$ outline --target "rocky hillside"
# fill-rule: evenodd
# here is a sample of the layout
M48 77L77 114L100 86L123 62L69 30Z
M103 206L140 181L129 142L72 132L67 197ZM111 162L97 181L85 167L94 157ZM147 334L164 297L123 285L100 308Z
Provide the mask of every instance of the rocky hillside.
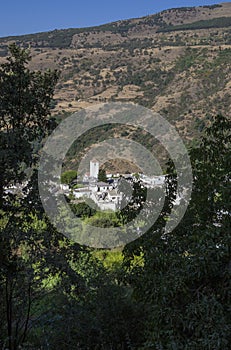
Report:
M156 14L141 18L115 22L96 27L78 29L56 30L50 32L27 35L16 37L0 38L0 60L4 60L7 53L7 45L11 42L16 42L23 46L30 47L32 56L31 68L36 69L58 68L62 73L56 92L53 108L53 113L61 118L68 112L72 112L93 104L106 101L131 101L145 106L161 113L170 121L175 124L182 136L189 140L198 132L202 131L206 121L210 116L221 112L227 115L231 115L231 101L230 97L231 79L231 1L217 5L171 9Z

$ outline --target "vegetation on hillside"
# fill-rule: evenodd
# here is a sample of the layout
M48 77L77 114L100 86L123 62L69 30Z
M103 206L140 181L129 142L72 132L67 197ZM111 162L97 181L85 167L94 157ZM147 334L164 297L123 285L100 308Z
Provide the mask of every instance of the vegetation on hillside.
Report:
M55 90L55 99L51 102L52 114L58 122L69 114L91 105L103 102L118 101L122 102L131 101L152 109L161 114L174 124L187 144L200 133L209 120L209 116L219 114L230 115L230 62L231 29L230 25L231 9L229 2L218 5L170 9L154 15L150 15L142 18L116 22L92 28L74 28L43 33L0 39L0 61L3 62L7 54L8 44L14 41L21 47L30 47L32 58L30 65L35 70L57 69L62 72ZM71 166L75 169L78 161L69 158L66 163L67 168ZM75 144L70 152L75 158Z
M163 29L160 29L159 32L166 32L182 30L204 29L215 28L223 28L230 27L231 25L231 17L218 17L220 18L216 18L208 20L203 20L196 22L175 26L169 26Z

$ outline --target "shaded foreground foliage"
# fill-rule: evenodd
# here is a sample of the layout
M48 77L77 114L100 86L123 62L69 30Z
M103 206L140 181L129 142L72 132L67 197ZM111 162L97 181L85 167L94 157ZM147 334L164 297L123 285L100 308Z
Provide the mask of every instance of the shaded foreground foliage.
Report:
M230 216L230 120L219 115L208 129L199 144L190 151L194 174L194 185L191 202L186 214L178 227L172 232L164 235L162 222L157 223L156 228L138 242L133 243L125 248L125 255L128 267L130 267L134 252L138 255L142 253L144 266L129 270L128 277L138 300L150 306L150 312L146 327L146 340L142 349L229 349L231 341L230 306L231 243Z
M1 149L0 167L1 171L0 272L0 348L13 350L20 349L188 349L229 349L231 341L230 306L230 275L231 271L230 228L230 120L222 116L216 117L201 140L190 151L194 175L194 185L191 203L183 220L173 232L164 235L166 216L171 210L170 199L174 197L173 181L168 182L169 198L157 222L144 236L124 247L124 263L114 264L114 268L106 268L103 263L103 252L99 261L95 252L70 241L61 235L52 227L44 214L39 201L36 182L37 146L52 127L49 117L49 108L58 72L32 73L25 67L30 58L28 52L14 46L10 47L11 57L0 69L1 104L0 109L1 127L0 131ZM11 184L20 183L29 178L25 188L25 196L6 192ZM77 207L75 213L92 216L87 208ZM124 211L122 216L125 222L136 213ZM169 166L169 180L175 179L174 169ZM114 252L104 252L108 256Z

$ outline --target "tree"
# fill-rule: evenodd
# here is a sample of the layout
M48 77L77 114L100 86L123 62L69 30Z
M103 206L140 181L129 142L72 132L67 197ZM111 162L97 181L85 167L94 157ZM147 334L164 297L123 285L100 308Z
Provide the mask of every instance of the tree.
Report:
M141 184L140 180L136 180L132 185L133 191L130 199L129 201L126 195L127 191L127 186L128 184L122 180L119 184L119 191L123 193L122 208L117 214L119 218L123 224L126 224L135 218L139 214L142 209L146 199L147 195L147 188L146 188Z
M96 212L96 210L91 207L86 203L85 202L81 202L77 204L71 204L71 208L72 210L76 216L84 218L93 216Z
M98 181L107 182L107 180L106 171L103 169L99 169L98 180Z
M73 180L77 179L77 171L73 170L69 170L64 172L61 174L61 183L70 185Z
M164 233L164 220L158 222L154 228L138 241L126 247L125 255L129 269L129 282L133 286L136 299L150 305L150 313L147 319L146 340L142 349L223 349L228 350L231 342L230 305L231 244L230 215L230 172L229 168L231 156L230 137L230 119L218 115L206 130L198 145L189 150L193 167L194 179L192 198L187 213L177 228L171 233ZM132 269L133 257L142 254L142 265Z
M50 117L50 106L55 86L59 75L57 71L52 72L47 70L45 73L30 71L26 66L31 59L28 50L21 49L14 44L8 46L11 56L7 58L7 62L1 65L0 72L0 150L0 208L3 204L3 198L4 188L9 187L10 184L20 183L26 179L26 174L25 169L34 165L38 159L38 155L32 151L36 146L53 126L53 121Z
M41 283L41 279L36 281L36 273L35 265L41 258L42 245L37 243L43 237L40 242L44 241L47 225L41 222L36 213L36 206L39 202L36 193L36 166L38 159L38 146L54 124L50 116L50 106L55 86L59 75L57 71L33 72L28 69L27 65L31 58L28 51L13 44L9 46L10 56L0 68L0 179L0 209L1 213L0 230L0 293L1 297L0 346L10 350L17 349L19 345L25 342L29 326L29 321L33 299L39 294L37 287ZM20 193L14 193L10 189L12 185L16 185Z

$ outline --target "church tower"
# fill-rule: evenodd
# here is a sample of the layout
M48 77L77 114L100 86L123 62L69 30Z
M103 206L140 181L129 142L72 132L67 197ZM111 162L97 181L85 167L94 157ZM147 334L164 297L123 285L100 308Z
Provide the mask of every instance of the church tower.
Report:
M90 163L90 178L93 178L98 179L99 169L99 163L98 161L94 159L95 160L91 160Z

